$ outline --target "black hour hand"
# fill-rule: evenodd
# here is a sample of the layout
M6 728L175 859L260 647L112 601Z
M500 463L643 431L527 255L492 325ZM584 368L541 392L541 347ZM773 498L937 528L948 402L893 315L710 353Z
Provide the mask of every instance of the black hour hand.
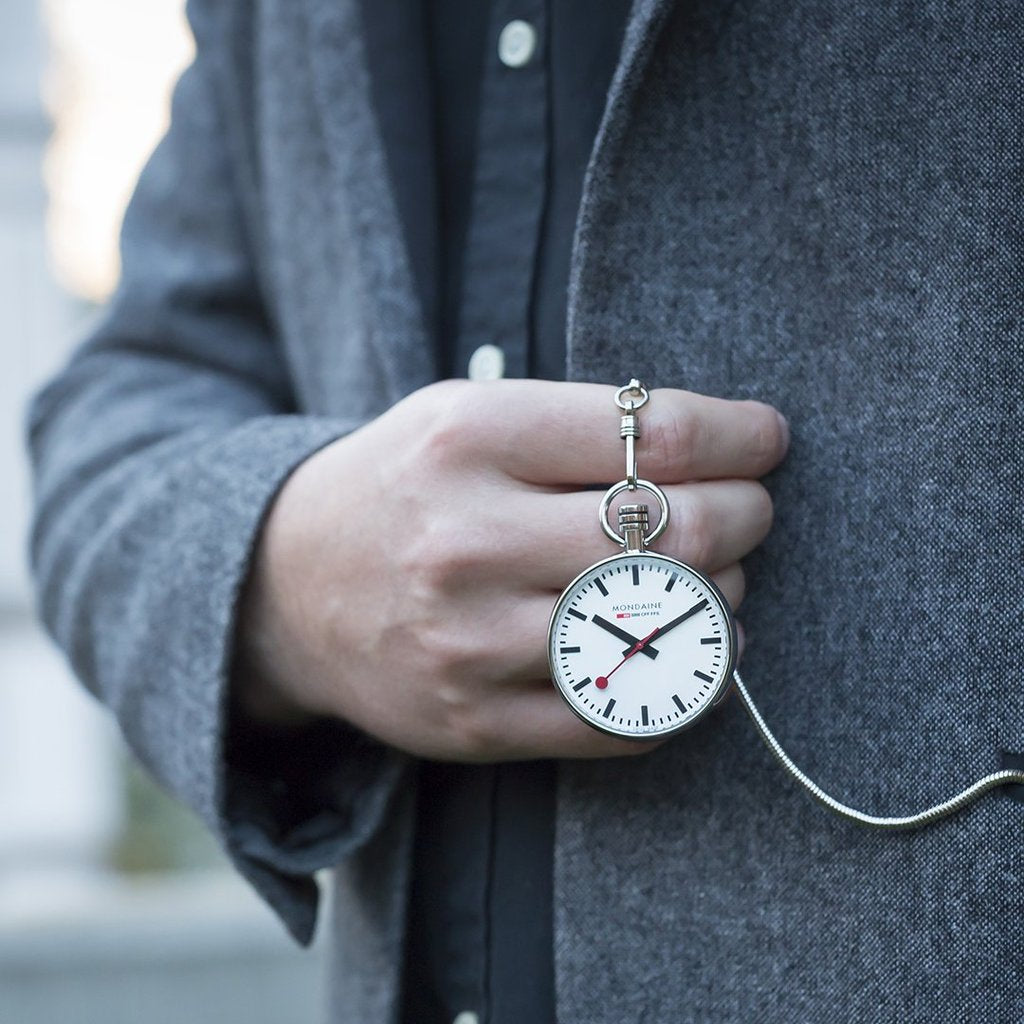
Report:
M619 639L630 644L630 650L639 643L641 638L635 637L630 633L598 615L593 615L591 621ZM657 657L659 651L648 645L644 645L638 652L652 659Z

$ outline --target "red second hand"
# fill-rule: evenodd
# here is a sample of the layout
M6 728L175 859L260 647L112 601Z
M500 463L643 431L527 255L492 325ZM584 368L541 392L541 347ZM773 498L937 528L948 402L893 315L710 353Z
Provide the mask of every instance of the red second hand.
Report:
M644 648L645 645L656 636L661 627L656 627L649 635L636 643L634 647L630 649L618 664L605 676L599 676L595 681L596 688L605 689L608 685L609 678L628 660Z

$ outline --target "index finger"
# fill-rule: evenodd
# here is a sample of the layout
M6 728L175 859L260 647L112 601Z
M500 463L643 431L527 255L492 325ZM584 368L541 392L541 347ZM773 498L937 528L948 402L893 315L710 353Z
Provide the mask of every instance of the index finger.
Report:
M493 445L493 459L508 474L525 482L547 485L584 484L616 481L625 477L624 446L619 434L621 412L614 403L615 387L591 384L536 381L501 381L492 385L503 392L490 406L486 424L481 424L481 443ZM777 465L786 454L789 438L787 422L773 406L753 400L732 401L675 389L657 389L639 413L640 436L637 442L638 475L657 483L678 483L692 480L761 477Z

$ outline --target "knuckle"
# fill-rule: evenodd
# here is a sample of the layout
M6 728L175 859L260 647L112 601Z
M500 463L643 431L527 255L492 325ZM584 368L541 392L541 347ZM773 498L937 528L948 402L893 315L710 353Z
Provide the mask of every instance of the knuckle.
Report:
M435 467L456 464L464 458L469 425L459 404L442 406L423 426L416 455L427 465Z
M419 441L413 447L416 460L425 460L429 466L462 464L473 443L478 424L482 422L479 391L470 381L446 380L424 387L418 394L421 398L414 435Z
M460 761L473 761L486 759L493 751L495 740L494 732L485 716L477 691L462 677L445 669L435 676L432 682L433 706L429 716L432 730L440 740L440 746L445 752L445 758ZM449 659L441 658L446 664Z
M464 692L463 682L466 672L473 659L473 653L467 648L458 629L444 617L426 616L409 626L416 652L416 662L420 667L425 677L434 680L445 707L457 711Z
M432 509L418 517L418 527L406 541L402 568L405 576L414 582L423 600L428 601L453 593L480 576L489 551L485 538L480 537L481 530L456 521L442 509Z
M470 382L463 379L449 378L433 382L422 387L412 394L408 400L417 402L423 411L430 413L461 403L464 393L470 388Z

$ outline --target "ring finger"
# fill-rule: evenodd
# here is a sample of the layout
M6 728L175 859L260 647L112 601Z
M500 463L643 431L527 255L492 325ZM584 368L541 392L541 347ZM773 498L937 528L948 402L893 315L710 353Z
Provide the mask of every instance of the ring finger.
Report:
M757 482L745 480L719 480L664 487L672 513L669 524L656 546L658 552L682 561L710 574L739 561L762 541L771 527L772 507L767 491ZM616 553L599 527L595 513L598 502L595 492L582 491L558 495L526 495L516 521L530 525L524 533L522 556L512 560L516 574L526 585L558 591L587 566Z

